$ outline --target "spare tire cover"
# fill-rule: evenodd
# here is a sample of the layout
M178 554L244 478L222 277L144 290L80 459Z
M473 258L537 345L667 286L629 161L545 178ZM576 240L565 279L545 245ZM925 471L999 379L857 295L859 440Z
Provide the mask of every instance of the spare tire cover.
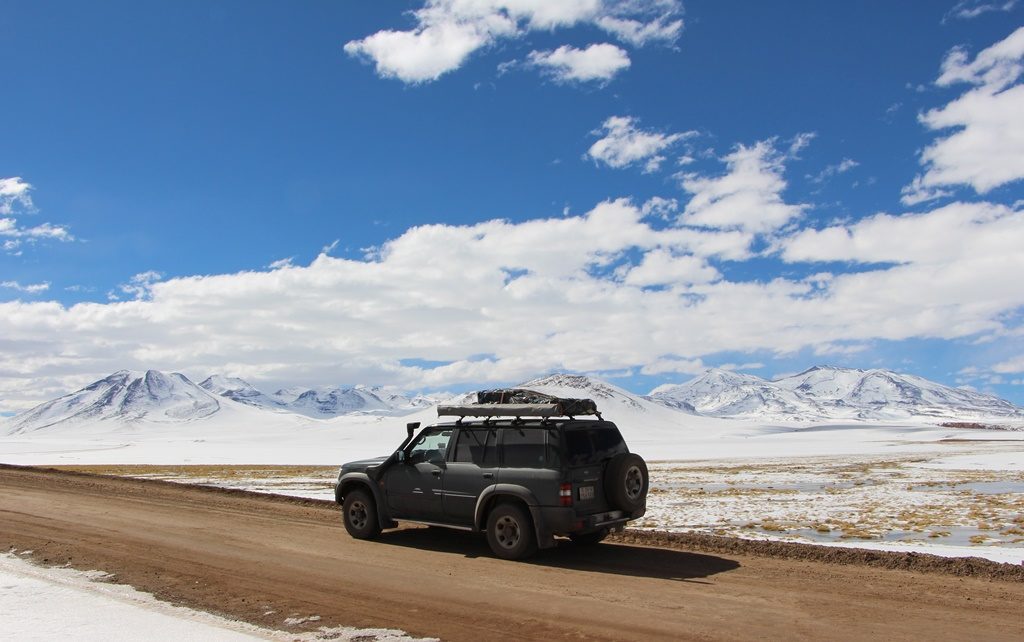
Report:
M645 506L649 483L649 478L646 464L642 457L634 453L620 453L610 460L606 468L604 479L604 487L607 500L612 507L629 512L634 511Z

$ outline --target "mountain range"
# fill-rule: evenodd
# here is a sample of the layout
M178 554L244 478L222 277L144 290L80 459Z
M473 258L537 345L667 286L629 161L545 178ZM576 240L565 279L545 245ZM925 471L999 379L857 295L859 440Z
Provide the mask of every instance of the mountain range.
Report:
M272 410L283 410L315 418L326 418L359 412L365 413L398 414L433 405L438 399L422 395L407 396L380 386L370 387L359 385L347 388L335 387L310 388L296 387L281 389L269 395L260 391L242 379L212 375L197 385L212 394L251 406Z
M978 392L946 386L917 376L876 369L865 370L827 366L816 366L797 374L773 380L713 368L686 383L663 385L652 391L649 398L668 406L695 411L706 416L781 422L862 420L867 421L888 421L920 418L967 419L1023 418L1024 410L1002 399Z
M663 426L681 425L698 416L776 423L848 421L871 422L914 420L1024 420L1024 409L991 395L945 386L920 377L883 370L867 370L817 366L795 375L772 380L713 368L685 383L661 385L648 395L636 395L614 385L584 375L554 374L517 385L561 397L592 397L608 419ZM216 416L219 420L267 418L268 413L322 419L353 415L399 416L424 413L448 396L405 395L384 387L284 388L268 394L238 378L214 375L197 384L181 374L152 370L137 372L124 370L6 420L0 431L11 435L49 428L94 425L174 424L201 422Z

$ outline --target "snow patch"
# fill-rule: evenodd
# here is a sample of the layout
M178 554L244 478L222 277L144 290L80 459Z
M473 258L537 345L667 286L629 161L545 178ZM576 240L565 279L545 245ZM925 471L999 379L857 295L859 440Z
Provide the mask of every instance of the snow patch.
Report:
M5 639L46 642L68 639L84 642L133 642L137 640L170 640L186 642L245 642L255 640L272 640L306 642L328 639L334 640L395 642L414 640L402 631L385 629L321 628L318 632L298 633L276 631L169 604L129 586L95 581L107 575L97 571L83 572L67 568L47 568L34 565L12 554L0 554L0 618ZM39 607L46 604L59 606L59 610Z

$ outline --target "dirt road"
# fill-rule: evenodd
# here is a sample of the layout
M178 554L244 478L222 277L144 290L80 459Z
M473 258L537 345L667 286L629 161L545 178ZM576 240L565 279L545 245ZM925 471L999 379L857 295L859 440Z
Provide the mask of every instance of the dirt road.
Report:
M39 562L112 572L117 580L168 600L275 628L295 630L338 625L399 628L415 634L451 640L524 639L989 639L1024 640L1024 583L735 554L706 554L624 544L605 544L586 550L564 545L527 564L493 559L481 538L444 530L409 528L387 533L374 543L351 540L344 531L336 508L320 503L193 488L164 483L0 467L0 547L32 550ZM284 619L319 615L320 620L295 627L284 626Z

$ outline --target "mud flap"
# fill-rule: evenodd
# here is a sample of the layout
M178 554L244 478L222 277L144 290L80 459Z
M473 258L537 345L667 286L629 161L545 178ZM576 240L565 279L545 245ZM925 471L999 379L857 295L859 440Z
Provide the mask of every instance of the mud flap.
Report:
M554 535L551 531L540 527L544 522L541 516L540 508L536 506L529 506L532 521L534 525L537 543L539 549L553 548L555 545Z

